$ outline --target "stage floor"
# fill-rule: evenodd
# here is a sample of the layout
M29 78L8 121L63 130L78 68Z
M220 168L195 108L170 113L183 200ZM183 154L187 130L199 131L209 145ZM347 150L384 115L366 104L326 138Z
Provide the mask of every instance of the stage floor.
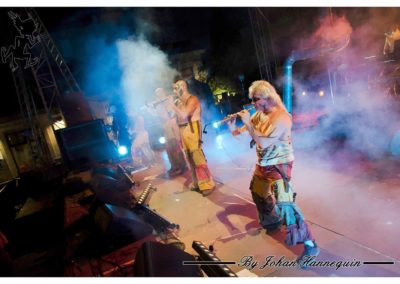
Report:
M301 208L321 251L317 261L335 261L339 263L360 261L361 265L354 267L311 267L307 270L303 270L298 267L288 267L269 265L262 267L268 257L275 261L283 257L288 261L294 260L302 251L302 245L290 248L284 245L285 230L269 235L261 228L257 221L257 213L248 188L255 163L255 150L249 148L249 136L232 137L227 133L211 133L204 136L204 150L217 185L215 192L206 197L189 190L190 173L170 179L162 175L169 167L165 152L160 152L160 161L157 166L133 175L134 179L141 182L140 187L136 189L138 193L151 182L158 190L153 194L149 203L150 207L171 221L180 225L179 237L185 243L187 252L195 253L191 247L193 240L200 241L207 245L213 245L216 254L222 261L235 261L237 265L228 265L233 271L238 272L247 269L259 276L309 276L400 276L400 248L398 241L400 234L400 193L400 159L388 155L372 161L353 151L322 151L324 145L308 147L301 143L301 132L297 136L299 148L294 142L296 159L293 170L293 182L297 197L296 202ZM251 256L257 263L254 268L238 265L244 258ZM393 264L367 264L363 262L393 262Z

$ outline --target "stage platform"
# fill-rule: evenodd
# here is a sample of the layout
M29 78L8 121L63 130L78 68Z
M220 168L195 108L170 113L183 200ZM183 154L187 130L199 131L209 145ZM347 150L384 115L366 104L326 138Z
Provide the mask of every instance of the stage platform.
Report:
M306 270L271 263L283 257L287 261L295 260L302 251L302 245L290 248L284 245L284 229L271 235L261 228L257 221L257 213L248 188L255 162L255 150L249 148L249 138L245 136L241 137L232 137L227 133L213 133L204 137L204 150L217 185L215 192L206 197L189 190L190 173L170 179L163 174L169 166L165 153L160 153L160 161L157 166L134 174L133 178L141 183L138 193L151 182L157 189L149 203L150 207L173 222L180 225L179 237L184 242L189 253L195 253L191 247L193 240L201 241L207 246L212 245L218 257L224 261L233 261L238 264L228 266L236 272L251 268L239 265L244 258L251 256L253 261L257 263L251 271L254 275L272 277L304 276L308 277L355 276L367 277L374 276L400 276L400 247L397 240L400 235L400 222L399 191L400 187L399 160L394 157L388 156L373 161L351 151L340 151L326 152L319 149L295 148L296 158L293 171L293 182L295 190L298 194L296 202L300 206L321 250L318 261L333 261L337 263L330 267L311 267ZM344 267L345 262L354 264L353 267ZM263 266L269 256L270 265ZM339 262L343 266L336 268ZM362 265L355 265L359 261Z

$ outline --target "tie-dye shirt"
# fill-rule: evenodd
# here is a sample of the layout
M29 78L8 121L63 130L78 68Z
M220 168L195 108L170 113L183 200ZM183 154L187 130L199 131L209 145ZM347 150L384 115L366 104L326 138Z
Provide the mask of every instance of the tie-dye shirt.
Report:
M276 142L265 148L257 146L256 150L258 159L257 164L261 166L265 166L281 164L290 162L294 160L294 156L291 138L291 119L289 114L285 111L281 109L276 109L268 114L258 111L251 118L251 122L253 127L261 138L276 138L276 130L278 126L285 128L282 134L281 133Z

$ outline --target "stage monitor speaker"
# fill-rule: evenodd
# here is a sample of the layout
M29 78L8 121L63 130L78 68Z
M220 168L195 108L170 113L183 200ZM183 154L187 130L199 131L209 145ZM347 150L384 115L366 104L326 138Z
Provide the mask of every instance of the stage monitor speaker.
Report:
M134 266L134 276L143 277L202 277L203 275L198 265L183 265L183 261L195 261L195 257L179 249L173 245L168 245L155 242L145 242L139 249L136 255Z
M74 253L77 256L91 257L104 255L138 241L144 241L153 237L153 228L142 220L133 212L127 209L116 206L110 204L98 203L95 202L90 210L90 223L86 223L86 226L93 229L86 239L79 245Z
M130 190L131 186L123 180L118 180L113 178L109 176L99 174L95 174L91 179L90 184L92 189L95 194L98 201L115 205L127 208L131 208L135 203L135 199Z
M114 179L118 179L120 178L120 174L117 171L110 167L94 167L92 171L92 175L98 175L96 174L108 176L114 178Z
M78 168L86 168L97 162L104 162L111 159L114 159L118 156L115 148L111 141L107 137L102 120L94 120L92 121L62 129L55 131L57 140L64 159L68 166L73 169Z
M117 180L119 180L125 183L130 186L134 186L135 182L125 168L119 164L118 163L117 168L118 169L114 169L111 167L95 167L92 171L92 175L103 175L111 177Z
M114 243L131 243L142 239L151 235L153 231L152 227L143 221L133 212L127 209L109 204L102 204L97 209L94 218L96 226L104 238Z

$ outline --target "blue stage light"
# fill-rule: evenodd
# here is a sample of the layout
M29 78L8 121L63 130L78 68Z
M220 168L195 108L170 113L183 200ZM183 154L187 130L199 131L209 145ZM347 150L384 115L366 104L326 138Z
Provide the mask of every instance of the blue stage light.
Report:
M160 144L165 144L166 142L166 138L164 137L160 137L158 140Z
M211 125L213 125L213 127L217 129L219 126L218 122L215 122Z
M127 154L128 152L128 151L126 146L120 146L119 145L118 150L119 155L123 156Z

